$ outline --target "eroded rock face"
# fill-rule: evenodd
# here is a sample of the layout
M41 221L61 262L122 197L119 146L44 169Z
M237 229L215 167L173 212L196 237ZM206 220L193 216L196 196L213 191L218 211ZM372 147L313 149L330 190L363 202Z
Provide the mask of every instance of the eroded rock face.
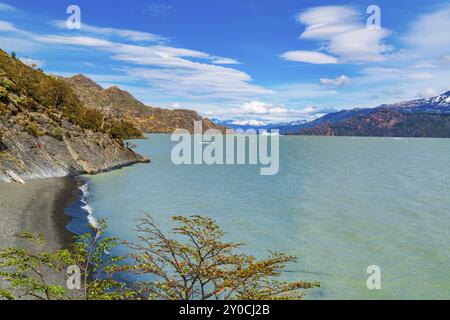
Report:
M107 134L85 130L63 121L60 130L60 136L51 136L55 129L51 121L44 115L34 113L33 117L42 135L36 137L29 133L20 123L20 117L14 117L0 123L0 182L11 182L10 171L24 180L28 180L38 178L57 177L87 173L97 173L140 162L149 161L125 147L121 141L110 138Z

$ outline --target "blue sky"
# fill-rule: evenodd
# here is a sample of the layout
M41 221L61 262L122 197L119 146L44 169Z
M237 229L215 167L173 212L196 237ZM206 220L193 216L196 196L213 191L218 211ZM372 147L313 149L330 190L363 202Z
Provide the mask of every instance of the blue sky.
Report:
M79 73L85 74L106 87L116 85L128 91L147 104L162 107L195 109L205 116L244 121L250 120L263 122L312 119L332 110L359 107L372 107L382 104L436 95L450 89L450 4L443 0L404 0L342 1L298 0L294 1L256 0L229 1L213 0L143 1L108 1L0 0L0 47L9 52L14 50L23 61L37 64L47 72L67 76ZM69 30L66 25L68 5L77 4L81 10L81 30ZM381 28L368 28L366 22L369 16L366 11L369 5L377 5L381 11Z

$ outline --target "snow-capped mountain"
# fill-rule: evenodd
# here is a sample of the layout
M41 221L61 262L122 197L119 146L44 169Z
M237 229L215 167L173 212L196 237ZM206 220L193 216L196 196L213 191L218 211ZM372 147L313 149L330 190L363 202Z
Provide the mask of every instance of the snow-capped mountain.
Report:
M375 108L346 110L330 114L307 124L291 134L312 135L355 136L407 137L421 137L450 138L450 91L449 91L438 96L429 98L415 100L380 106Z
M394 109L402 113L425 113L446 114L450 114L450 91L447 91L439 96L403 102L398 103L389 105L383 105L378 108L383 108Z
M246 130L250 129L259 130L266 130L277 129L285 127L297 126L305 124L308 121L304 120L299 120L288 122L267 122L256 120L228 120L210 119L214 124L227 127L233 129L239 129Z
M213 123L235 129L249 129L264 130L278 129L281 134L297 134L303 130L312 129L327 124L336 124L344 122L357 117L366 117L384 110L395 112L405 115L417 114L444 115L450 115L450 90L440 95L433 97L401 102L393 104L387 104L374 108L358 108L329 113L322 117L310 122L302 120L280 123L266 123L258 121L246 121L226 120L222 121L217 119L212 119Z

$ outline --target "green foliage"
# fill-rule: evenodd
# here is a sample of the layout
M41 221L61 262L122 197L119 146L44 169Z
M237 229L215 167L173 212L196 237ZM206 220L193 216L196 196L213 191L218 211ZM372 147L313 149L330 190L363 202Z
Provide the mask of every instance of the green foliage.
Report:
M148 215L137 228L142 245L130 245L138 252L132 256L136 259L135 271L141 274L147 274L158 277L157 281L138 283L139 290L146 294L148 298L159 298L171 300L196 300L217 299L221 300L236 299L266 300L273 299L301 299L304 295L298 290L313 288L319 286L317 282L309 283L303 281L287 283L276 280L288 263L296 261L294 257L278 253L271 253L267 259L259 260L253 256L235 252L243 245L238 243L227 242L223 241L224 233L214 220L198 216L187 217L174 217L173 219L179 226L173 230L174 238L168 238Z
M35 137L40 137L46 134L45 133L45 132L39 129L39 127L36 122L32 121L31 121L27 123L26 128L29 134Z
M29 97L20 97L15 100L16 104L23 110L34 112L34 111L38 111L39 107L39 106L36 102L36 101Z
M114 121L110 130L112 137L120 139L125 139L142 138L143 136L141 132L133 126L134 125L127 121Z
M16 299L31 298L41 300L63 299L64 287L47 283L46 278L50 271L55 272L63 273L63 268L55 253L49 253L41 250L43 243L42 237L26 233L19 235L20 238L28 240L33 246L33 250L28 250L20 248L10 248L0 252L0 275L4 280L8 281L11 288L7 291L3 291L3 296L9 299ZM16 291L17 298L11 293Z
M57 140L62 141L63 141L63 137L62 128L60 127L55 127L53 131L53 135Z
M4 289L0 288L0 299L13 300L15 300L14 295L10 292Z
M173 218L178 225L172 232L175 238L169 238L148 215L137 227L140 244L127 244L135 251L130 257L114 256L108 253L118 245L117 238L108 238L104 236L106 225L104 221L99 221L99 227L92 230L92 232L76 238L75 244L69 249L55 251L51 253L41 250L45 243L42 237L31 234L24 234L20 236L34 244L34 249L9 248L0 252L0 276L8 282L9 288L0 290L0 298L11 299L32 298L42 300L67 299L94 300L151 299L180 300L205 299L246 299L251 300L288 299L302 299L303 293L299 290L319 287L319 283L298 281L294 282L285 282L277 280L288 263L294 262L296 258L282 254L271 252L268 258L259 260L253 256L236 252L243 244L223 241L224 234L214 220L198 216ZM75 266L80 270L81 289L75 292L68 292L64 286L51 284L48 274L58 274L65 279L71 278L66 274L67 266ZM137 282L131 286L119 281L117 275L121 272L133 272L138 274L151 276L152 281Z
M57 77L45 75L41 70L36 70L28 66L17 59L11 59L11 57L0 49L0 66L1 84L0 88L15 92L19 98L16 100L22 111L37 111L39 105L42 108L38 111L45 113L51 117L56 113L60 113L62 118L85 129L101 132L108 133L113 137L119 139L124 139L129 138L131 133L136 129L128 124L120 123L116 124L113 120L107 118L98 110L84 107L68 83ZM0 100L6 96L4 90L0 89ZM111 133L108 131L111 127L115 130Z
M93 232L78 237L71 251L61 251L60 257L64 260L67 265L77 265L81 271L82 277L82 286L81 295L77 298L85 300L121 300L134 295L134 293L126 289L125 283L115 280L113 276L119 272L127 271L128 267L119 265L125 260L125 257L119 256L112 256L109 252L118 245L118 239L104 237L104 232L106 228L106 223L101 220L97 228L93 228Z
M85 129L100 130L102 125L103 119L103 115L98 111L94 109L84 108L86 109L74 110L68 114L71 121Z
M0 87L0 99L1 101L5 101L7 99L8 95L8 91L5 87L1 86Z
M118 300L133 297L133 292L125 290L125 284L113 279L113 275L117 272L126 270L126 267L122 267L117 264L125 258L112 256L108 252L118 244L116 239L103 237L105 226L104 222L100 221L100 227L85 235L75 238L76 242L71 249L58 250L50 253L43 250L45 242L42 237L28 233L18 235L23 239L28 240L33 248L29 250L20 248L10 248L0 252L0 275L9 285L10 289L0 291L0 297L12 299L65 300L69 299L84 300ZM80 270L81 289L76 291L68 291L66 286L52 284L52 276L57 275L66 282L71 277L67 273L67 266L75 266Z
M0 86L4 87L6 90L10 91L14 91L15 89L15 85L12 81L5 77L4 76L1 80L0 78Z

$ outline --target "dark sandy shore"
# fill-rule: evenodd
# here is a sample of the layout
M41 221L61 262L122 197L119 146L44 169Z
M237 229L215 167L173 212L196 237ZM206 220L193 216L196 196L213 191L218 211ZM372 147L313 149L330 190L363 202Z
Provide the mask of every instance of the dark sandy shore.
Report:
M64 214L64 210L70 202L74 200L77 195L78 179L70 177L63 178L54 178L30 181L23 185L15 184L0 184L0 249L12 246L23 246L22 240L16 238L16 234L22 232L30 232L42 235L46 238L48 245L48 249L66 248L72 241L72 235L66 228L70 218Z

